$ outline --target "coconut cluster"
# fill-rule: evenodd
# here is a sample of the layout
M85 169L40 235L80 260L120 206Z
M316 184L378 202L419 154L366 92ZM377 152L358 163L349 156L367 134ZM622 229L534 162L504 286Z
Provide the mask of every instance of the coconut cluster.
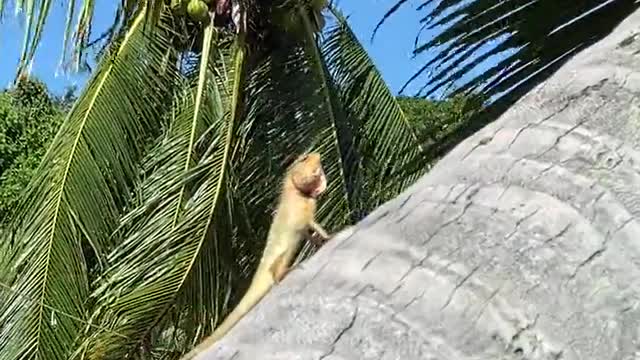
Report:
M231 7L231 0L171 0L171 6L174 12L181 15L187 14L192 20L200 22L207 22L210 18L210 12L214 12L218 15L228 15Z
M222 26L232 19L237 28L242 22L237 13L237 4L233 3L239 0L170 0L172 9L176 15L187 16L195 22L206 23L210 20L213 14L216 26ZM272 16L275 23L290 31L297 32L301 24L298 16L295 15L295 7L300 6L308 11L312 24L313 30L317 32L321 30L325 24L325 20L322 14L322 10L328 6L328 0L299 0L284 7L276 7L273 11ZM232 11L235 15L231 16Z

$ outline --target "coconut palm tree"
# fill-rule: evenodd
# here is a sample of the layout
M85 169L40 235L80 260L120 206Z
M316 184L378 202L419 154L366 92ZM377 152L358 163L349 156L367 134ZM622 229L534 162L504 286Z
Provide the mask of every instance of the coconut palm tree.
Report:
M291 156L311 149L320 151L330 183L317 215L330 232L353 223L416 180L425 169L418 140L396 100L338 10L322 1L293 0L265 2L252 0L184 1L123 0L96 56L98 64L58 132L5 228L0 253L0 281L4 290L0 299L0 347L3 359L71 359L176 358L207 335L242 294L262 249L281 174ZM91 29L94 1L68 1L66 44L74 39L69 61L78 68L90 65ZM26 76L52 2L26 0L7 3L24 11L27 28L17 81ZM300 254L300 260L315 250L307 245ZM77 28L69 27L77 16Z

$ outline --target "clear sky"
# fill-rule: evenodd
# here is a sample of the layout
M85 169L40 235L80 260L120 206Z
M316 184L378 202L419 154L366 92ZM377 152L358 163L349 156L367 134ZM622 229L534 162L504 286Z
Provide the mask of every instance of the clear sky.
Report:
M348 18L352 28L371 56L392 90L397 93L402 86L434 53L426 53L413 58L412 54L414 38L420 29L419 19L427 14L430 8L418 12L414 9L423 1L409 1L383 25L372 43L370 39L374 28L383 15L397 0L337 0L336 4ZM44 81L55 94L60 94L65 87L71 85L83 86L87 75L62 74L58 72L63 40L64 21L67 1L52 1L52 12L47 24L32 67L31 73ZM9 6L0 25L0 90L9 85L14 76L23 40L23 22L21 16L16 17L12 6L15 0L8 0ZM96 0L96 14L91 39L94 39L106 29L112 20L117 0ZM415 84L404 90L405 94L412 95L424 81L418 80ZM432 36L433 32L422 32L421 38L426 39ZM474 69L473 74L482 71L482 67ZM489 64L481 64L485 67Z

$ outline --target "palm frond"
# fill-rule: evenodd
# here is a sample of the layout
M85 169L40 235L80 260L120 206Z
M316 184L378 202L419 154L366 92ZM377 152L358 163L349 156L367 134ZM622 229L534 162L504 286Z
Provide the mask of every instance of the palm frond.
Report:
M314 28L306 10L300 6L298 14L302 22L305 35L305 50L312 73L313 84L317 84L318 98L321 102L316 117L325 117L324 121L320 120L319 123L327 124L318 134L319 141L318 148L324 156L325 172L332 180L328 187L324 209L333 209L328 213L323 213L323 208L319 208L319 215L327 224L344 223L346 219L355 222L358 215L355 211L357 204L357 171L362 159L354 142L357 138L354 130L358 131L359 123L351 123L355 118L349 119L343 111L342 104L335 93L333 79L325 65L322 52L316 40ZM340 212L343 208L345 213Z
M88 48L94 18L95 0L66 0L67 12L63 34L62 63L66 62L69 40L75 39L72 49L73 56L73 64L77 70ZM17 71L19 77L25 72L33 58L42 36L47 19L50 14L50 10L54 0L14 0L13 3L16 15L22 14L25 26L23 37L23 44ZM114 25L110 32L117 33L121 31L126 31L137 12L142 9L146 10L145 24L151 26L147 28L153 31L161 17L161 13L164 8L163 0L124 0L115 13ZM0 0L0 22L6 5L10 1ZM74 19L76 20L76 27L72 30ZM80 9L76 14L76 9L79 4Z
M11 275L6 278L12 283L12 293L6 297L0 307L0 346L3 350L3 359L19 359L35 356L42 359L67 359L72 345L85 317L84 308L88 293L88 268L94 261L102 265L107 249L114 244L109 237L117 224L120 212L126 203L136 176L137 163L142 154L142 146L159 128L165 93L173 84L171 71L159 72L162 56L170 46L169 29L160 26L151 40L140 30L145 14L141 11L128 32L113 47L114 51L107 56L68 116L52 143L24 194L11 223L11 239L15 245L5 256L9 257L8 267L1 269Z
M422 150L417 136L395 97L387 86L370 58L351 30L342 14L335 8L331 9L337 23L328 29L322 47L326 68L332 79L330 86L333 90L356 139L354 152L358 153L359 188L358 201L364 214L388 199L396 195L419 177L426 168L429 160L422 156ZM407 172L407 165L417 163L419 171Z
M205 31L204 42L197 87L183 101L172 124L173 139L160 147L155 155L168 152L173 155L157 168L145 186L148 190L143 195L147 200L136 212L143 215L125 236L125 240L114 252L110 258L112 265L95 296L97 305L93 320L109 331L99 330L90 335L81 347L79 353L104 354L118 358L150 344L169 327L186 335L178 349L186 349L191 342L209 332L221 310L221 300L228 296L229 286L225 279L224 256L220 252L229 247L232 236L228 197L229 169L237 124L242 113L241 108L245 62L243 45L237 45L230 50L217 48L213 38L216 30L210 25ZM203 151L196 149L200 137L209 147ZM188 324L184 325L169 320L175 318Z
M490 100L488 106L496 108L497 114L508 106L554 71L574 54L606 35L621 21L638 8L639 3L632 0L592 0L576 2L564 2L552 0L512 0L499 2L483 0L430 0L425 2L416 10L427 13L420 21L423 28L432 30L432 36L416 46L413 54L428 54L428 59L425 65L408 80L401 91L416 81L423 81L423 85L415 95L426 97L474 92ZM385 20L407 1L398 0L381 21ZM427 70L431 75L425 79L424 74Z
M144 20L147 20L147 25L151 25L152 30L160 19L165 4L164 0L149 0L145 1L146 13L150 15ZM134 3L130 0L129 0L129 3Z
M35 50L35 46L32 45L39 42L42 30L44 26L44 21L47 17L50 4L50 0L43 0L39 7L38 23L34 25L35 12L35 0L26 1L25 22L25 26L26 30L23 36L23 43L18 72L19 75L23 73L24 69L27 65L27 59L31 59ZM32 40L32 36L35 38Z

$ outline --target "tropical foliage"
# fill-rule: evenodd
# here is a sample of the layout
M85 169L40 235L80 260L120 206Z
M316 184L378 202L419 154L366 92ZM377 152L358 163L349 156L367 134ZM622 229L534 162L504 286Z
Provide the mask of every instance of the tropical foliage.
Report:
M457 131L461 128L468 126L474 115L483 108L483 103L478 96L468 96L457 94L448 98L440 100L429 100L419 97L398 96L398 101L410 123L414 128L423 147L428 148L439 143L449 135ZM438 157L428 159L431 162L436 162Z
M64 120L15 209L0 251L0 280L7 289L0 300L0 345L3 360L34 358L42 359L95 358L173 358L189 349L211 331L244 290L263 245L283 168L292 155L312 149L322 152L330 184L319 209L318 219L332 232L354 222L417 179L428 165L409 120L338 10L316 1L235 1L219 10L208 1L213 18L200 16L174 2L124 0L98 54L98 64L86 86ZM28 64L50 2L15 1L25 7L28 27L23 64ZM81 63L89 37L94 1L84 1L79 16L73 60ZM301 258L314 250L305 246Z
M20 83L16 88L0 92L0 223L1 225L17 202L21 190L25 188L44 154L49 143L63 118L63 111L66 100L50 96L44 84L36 80L28 80Z

